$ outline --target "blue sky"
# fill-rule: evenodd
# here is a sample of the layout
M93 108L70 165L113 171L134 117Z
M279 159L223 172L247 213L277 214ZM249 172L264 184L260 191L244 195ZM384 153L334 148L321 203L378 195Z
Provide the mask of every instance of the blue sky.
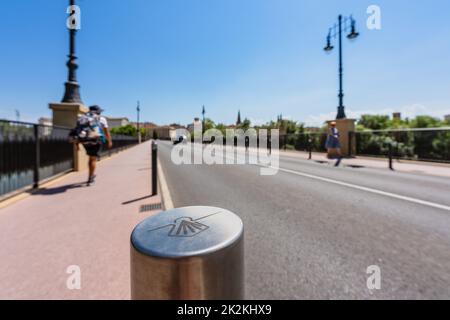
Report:
M84 104L101 104L110 116L126 116L134 120L136 101L141 100L143 119L161 124L176 122L186 124L201 113L201 105L206 105L207 115L217 122L235 123L238 109L257 124L275 118L278 114L313 125L334 116L337 104L337 51L328 56L323 50L328 29L336 20L338 14L354 14L361 37L354 42L344 41L345 103L349 117L364 113L388 113L401 110L405 115L426 114L440 116L450 113L450 37L450 1L364 0L139 0L78 0L82 13L82 28L78 34L79 80ZM0 38L0 118L15 119L15 109L20 110L22 120L33 121L42 116L49 116L48 103L61 101L67 73L65 65L68 48L68 34L65 26L67 1L57 0L1 1ZM367 7L372 4L380 6L382 15L382 30L367 30Z

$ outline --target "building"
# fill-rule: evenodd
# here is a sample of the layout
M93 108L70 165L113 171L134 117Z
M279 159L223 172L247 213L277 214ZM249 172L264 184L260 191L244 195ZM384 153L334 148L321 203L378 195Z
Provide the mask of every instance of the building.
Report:
M52 126L53 124L52 120L51 118L41 117L40 119L39 117L38 123L39 125L48 126Z
M150 122L140 122L139 125L139 127L147 130L153 129L158 127L158 125L154 123ZM133 127L137 128L137 122L133 122L131 123L130 123Z
M402 119L401 114L400 112L397 112L393 113L393 120L401 121L400 120Z
M150 137L154 139L167 140L171 140L175 139L176 135L176 128L175 128L171 126L160 126L153 128L149 129L149 133Z
M106 120L107 118L109 128L114 129L112 128L117 128L129 125L130 124L129 119L125 117L115 118L110 117L106 117Z
M198 126L202 125L202 123L199 118L195 118L193 123L192 124L188 124L187 126L187 130L191 133L195 132L194 131L194 127L196 126Z
M147 129L151 129L156 128L159 126L155 124L150 122L143 122L145 123L141 123L140 126L142 128Z
M48 136L51 134L52 130L53 122L51 118L48 118L42 117L38 119L38 123L40 126L40 132L41 136Z
M186 129L186 127L179 124L173 123L175 124L170 124L170 127L173 127L175 129Z
M445 121L449 122L450 124L450 115L445 115L444 117Z

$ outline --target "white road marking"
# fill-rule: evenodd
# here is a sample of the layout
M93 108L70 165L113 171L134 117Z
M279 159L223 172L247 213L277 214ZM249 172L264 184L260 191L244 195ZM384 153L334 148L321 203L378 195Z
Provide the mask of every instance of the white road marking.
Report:
M338 185L346 187L364 191L389 197L422 205L440 209L450 211L450 206L443 205L410 197L400 195L371 188L361 186L332 179L314 175L309 174L297 171L286 169L280 167L278 170L284 172L293 174L305 177ZM277 169L275 166L273 169Z
M367 187L361 186L332 179L314 175L292 170L270 166L270 168L281 171L282 172L294 174L300 176L306 177L312 179L326 182L346 187L363 191L384 196L405 201L422 205L439 209L447 211L450 211L450 206L440 204L418 199L406 196L404 196ZM264 165L259 164L255 166L265 167L269 167ZM226 154L224 158L228 158Z
M309 174L279 167L280 168L270 166L270 168L284 172L293 174L317 180L326 182L331 183L342 186L355 189L389 197L418 204L435 208L443 210L450 211L450 206L448 206L419 199L414 198L400 195L371 188L357 185L336 180L319 176ZM263 165L257 165L259 166L268 167Z
M166 211L174 208L173 202L171 196L171 194L166 181L162 168L160 164L160 161L158 161L157 168L159 179L161 190L161 197L163 202L164 208Z

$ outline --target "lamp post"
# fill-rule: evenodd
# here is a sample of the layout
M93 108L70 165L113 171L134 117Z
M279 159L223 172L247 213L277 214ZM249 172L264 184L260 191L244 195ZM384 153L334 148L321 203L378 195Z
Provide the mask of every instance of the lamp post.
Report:
M140 145L142 138L141 139L140 123L140 110L141 112L140 105L140 101L138 101L137 104L137 126L138 138L138 142Z
M65 93L62 102L65 103L76 103L83 104L81 100L79 89L79 85L77 81L77 77L76 72L78 68L78 64L76 62L77 58L75 53L77 26L79 22L75 18L71 18L69 27L70 39L70 47L69 60L67 63L68 71L68 80L65 84ZM75 0L70 0L70 15L77 17L76 13L77 15Z
M327 46L323 49L327 52L331 52L334 48L331 44L331 38L336 38L338 35L339 53L339 92L338 96L339 98L339 102L338 111L336 119L346 119L345 108L343 102L344 97L343 88L343 70L342 37L342 31L346 32L349 28L348 23L350 23L350 32L346 37L351 40L355 39L360 35L356 31L356 22L352 16L348 17L344 17L340 14L338 18L338 23L334 25L334 27L329 29L329 32L327 38ZM334 30L334 34L332 34L332 29ZM338 32L336 32L336 28L338 28Z
M205 116L206 112L205 107L203 104L202 114L203 118L202 126L203 134L205 131Z

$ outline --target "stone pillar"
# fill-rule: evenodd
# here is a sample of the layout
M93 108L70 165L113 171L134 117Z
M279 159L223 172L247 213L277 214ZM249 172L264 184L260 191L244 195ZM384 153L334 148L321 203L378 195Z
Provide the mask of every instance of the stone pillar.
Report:
M73 129L76 125L78 117L88 112L88 108L82 104L76 103L51 103L49 106L53 113L53 125L55 126L68 128ZM74 171L82 171L87 170L88 166L88 158L82 145L78 151L74 145Z
M356 128L356 119L339 119L337 120L333 120L327 121L329 130L332 122L336 122L336 127L340 134L340 138L341 150L342 156L347 157L351 156L356 154L356 145L355 136L353 135L350 143L350 138L349 136L350 132L355 132ZM333 157L337 155L335 150L331 150L331 151L328 155L329 157Z

